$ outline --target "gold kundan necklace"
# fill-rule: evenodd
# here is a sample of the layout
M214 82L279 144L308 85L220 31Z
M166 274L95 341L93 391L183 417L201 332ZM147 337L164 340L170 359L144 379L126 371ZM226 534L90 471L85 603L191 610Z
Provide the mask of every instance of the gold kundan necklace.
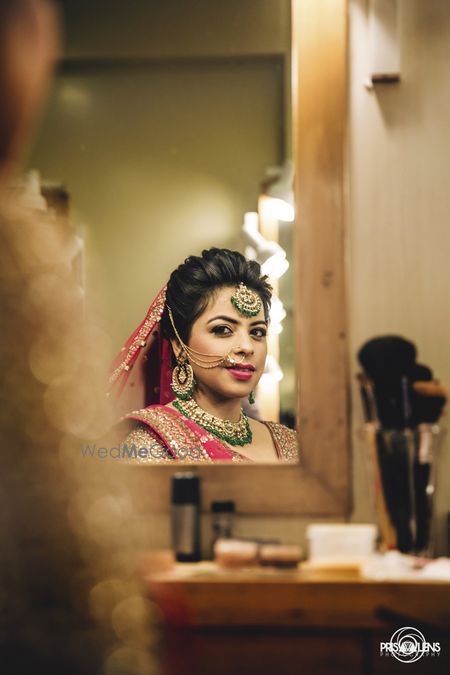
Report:
M203 428L222 440L234 446L238 445L242 446L252 442L252 433L249 422L248 417L242 409L239 422L232 422L228 420L223 420L203 410L192 397L186 401L177 400L173 401L173 406L180 412Z

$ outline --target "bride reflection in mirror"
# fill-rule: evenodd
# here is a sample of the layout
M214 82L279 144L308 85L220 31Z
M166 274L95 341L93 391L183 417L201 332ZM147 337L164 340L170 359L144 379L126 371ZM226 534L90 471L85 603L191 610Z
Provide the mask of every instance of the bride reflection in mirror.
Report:
M213 248L203 251L201 256L189 256L171 275L168 282L153 301L144 319L128 340L113 363L109 393L122 413L121 420L130 427L122 443L122 456L148 462L184 461L189 462L219 462L296 463L298 459L298 442L296 432L277 422L258 420L244 409L252 410L253 393L264 371L267 352L267 336L272 289L257 262L248 260L240 252Z

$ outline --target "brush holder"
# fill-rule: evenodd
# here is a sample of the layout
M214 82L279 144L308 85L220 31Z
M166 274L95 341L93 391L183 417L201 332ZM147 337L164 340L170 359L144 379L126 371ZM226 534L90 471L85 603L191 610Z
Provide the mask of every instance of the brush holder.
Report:
M422 424L413 429L395 430L385 430L375 423L366 423L366 434L371 472L371 479L374 489L374 501L381 537L380 546L381 550L397 549L403 553L412 553L428 557L434 557L434 514L437 468L444 431L438 424Z

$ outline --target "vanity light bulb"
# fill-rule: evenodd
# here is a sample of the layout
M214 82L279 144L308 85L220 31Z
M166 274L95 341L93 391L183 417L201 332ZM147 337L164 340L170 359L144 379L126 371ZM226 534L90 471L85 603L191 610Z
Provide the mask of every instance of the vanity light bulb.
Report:
M277 323L281 323L286 317L286 312L283 304L279 297L275 295L272 296L270 314L270 318L271 322Z
M271 322L269 327L269 331L268 331L270 335L278 335L283 331L283 327L281 323L277 322Z
M257 254L256 250L252 247L250 246L246 246L244 250L244 254L247 259L250 260L257 260Z
M268 211L272 217L278 220L286 222L293 222L295 217L295 211L293 205L286 200L274 197L270 197L266 206Z
M265 261L261 266L261 270L263 274L267 274L270 278L276 279L280 278L287 270L289 267L289 263L286 258L286 255L283 249L280 248L281 250L277 252L272 256Z
M275 357L269 354L267 357L264 372L261 378L262 381L264 377L264 381L279 382L284 378L284 374L278 362Z
M257 212L246 212L244 215L244 227L250 232L254 233L259 231L259 217Z

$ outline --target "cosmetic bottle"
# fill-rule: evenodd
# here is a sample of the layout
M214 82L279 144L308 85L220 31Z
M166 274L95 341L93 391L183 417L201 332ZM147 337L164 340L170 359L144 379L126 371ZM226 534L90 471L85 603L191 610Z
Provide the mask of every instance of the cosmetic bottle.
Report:
M177 562L193 562L201 560L200 545L200 478L192 472L175 473L172 478L171 503L172 533L172 546Z

